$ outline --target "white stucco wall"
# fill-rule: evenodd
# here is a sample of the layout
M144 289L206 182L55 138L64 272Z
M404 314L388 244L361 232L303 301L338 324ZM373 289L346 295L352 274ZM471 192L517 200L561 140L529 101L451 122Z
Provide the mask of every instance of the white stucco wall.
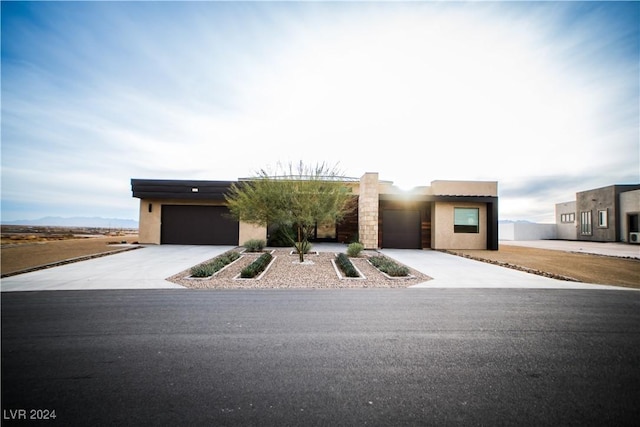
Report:
M499 223L499 240L525 241L528 240L544 240L555 239L557 238L556 229L556 224L528 223L523 223L518 222L514 223Z

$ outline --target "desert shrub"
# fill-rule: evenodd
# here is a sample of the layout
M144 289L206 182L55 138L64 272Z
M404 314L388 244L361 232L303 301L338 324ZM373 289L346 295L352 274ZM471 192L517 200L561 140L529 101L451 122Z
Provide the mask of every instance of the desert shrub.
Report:
M266 244L265 240L259 239L251 239L247 241L246 241L243 246L245 247L248 252L262 252Z
M212 276L212 275L240 257L239 253L234 251L230 251L219 256L205 263L196 266L191 269L191 276L200 278Z
M347 248L347 252L348 256L353 257L357 257L361 253L364 248L362 244L358 242L354 242L354 243L349 244Z
M267 266L271 261L273 257L270 253L264 253L250 264L244 268L241 272L241 278L252 278L260 274Z
M369 258L370 263L381 271L393 277L400 277L409 275L409 269L405 266L400 265L388 258L383 256L375 256Z
M345 253L339 253L336 257L336 262L341 271L343 272L346 277L358 277L360 276L351 261Z
M292 227L282 226L274 231L269 237L268 241L268 245L274 247L287 247L291 246L291 242L296 240L296 234Z
M310 242L306 241L301 241L303 242L296 242L294 246L297 252L302 252L303 254L307 254L311 249L312 248L312 244Z

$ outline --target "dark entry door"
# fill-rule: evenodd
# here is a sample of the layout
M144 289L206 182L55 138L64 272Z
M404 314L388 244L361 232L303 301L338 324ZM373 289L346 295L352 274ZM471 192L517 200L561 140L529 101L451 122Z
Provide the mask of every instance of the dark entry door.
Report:
M420 210L383 210L382 233L382 247L387 248L421 249L421 235Z
M161 244L209 245L237 245L239 237L239 222L227 216L229 212L228 208L221 206L162 205Z

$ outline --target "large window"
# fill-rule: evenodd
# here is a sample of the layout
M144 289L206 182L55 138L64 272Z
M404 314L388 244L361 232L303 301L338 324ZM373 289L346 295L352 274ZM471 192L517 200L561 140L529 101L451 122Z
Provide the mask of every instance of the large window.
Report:
M454 233L479 233L479 208L454 208Z
M581 211L581 216L580 231L582 235L591 235L592 233L592 212L590 211L583 211L582 213Z
M605 210L598 210L598 227L601 228L607 228L608 226L608 213L607 209L603 209Z

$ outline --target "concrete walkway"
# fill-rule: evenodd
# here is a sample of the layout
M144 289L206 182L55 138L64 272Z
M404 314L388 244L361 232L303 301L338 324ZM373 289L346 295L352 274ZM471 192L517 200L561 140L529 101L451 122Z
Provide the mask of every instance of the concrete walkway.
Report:
M171 245L151 245L139 249L51 268L0 279L0 288L1 292L16 291L64 290L128 289L149 289L180 288L184 287L164 280L171 276L233 248L233 246L193 246Z

